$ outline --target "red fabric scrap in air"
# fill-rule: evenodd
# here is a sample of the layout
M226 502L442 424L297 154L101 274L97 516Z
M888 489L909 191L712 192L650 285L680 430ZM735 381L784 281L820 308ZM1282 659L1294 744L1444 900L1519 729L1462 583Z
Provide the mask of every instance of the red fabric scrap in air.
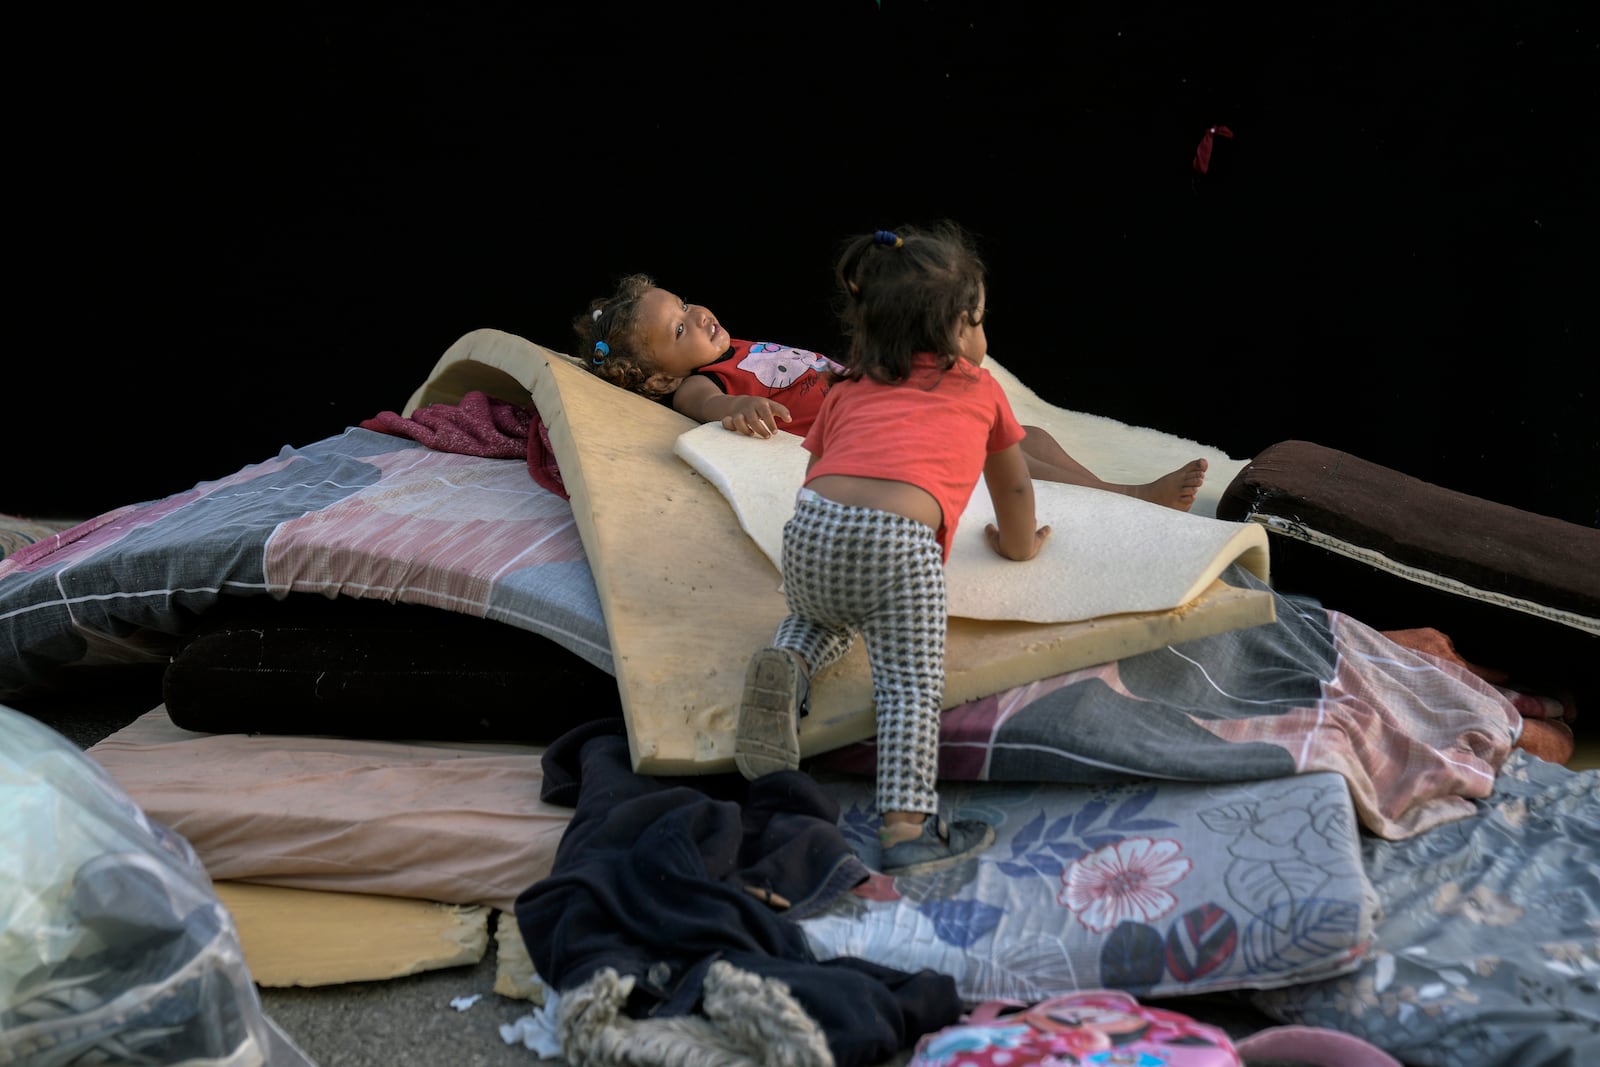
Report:
M1208 170L1212 153L1214 136L1220 136L1231 140L1234 136L1230 128L1223 126L1212 126L1206 131L1199 144L1192 164L1195 171L1200 174L1205 174Z

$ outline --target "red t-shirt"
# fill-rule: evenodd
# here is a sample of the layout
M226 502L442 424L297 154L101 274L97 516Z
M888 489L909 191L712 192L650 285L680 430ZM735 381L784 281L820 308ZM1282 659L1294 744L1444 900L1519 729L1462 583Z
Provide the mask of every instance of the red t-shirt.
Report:
M732 340L729 352L712 363L697 369L692 373L709 377L726 395L767 397L785 406L791 412L791 422L778 422L780 429L802 436L808 431L831 383L829 372L843 372L842 366L818 353L773 343Z
M910 378L890 386L866 379L843 380L830 387L803 445L818 457L808 471L807 481L823 475L848 475L904 481L930 493L942 508L943 524L937 534L947 561L958 522L982 473L988 456L1021 441L1025 435L1002 388L985 369L962 360L942 374L932 353L914 356Z

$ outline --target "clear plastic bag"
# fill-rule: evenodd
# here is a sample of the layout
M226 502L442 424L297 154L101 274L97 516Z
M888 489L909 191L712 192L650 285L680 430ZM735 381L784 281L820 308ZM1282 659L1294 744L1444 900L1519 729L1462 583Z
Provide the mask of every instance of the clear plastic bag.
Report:
M315 1066L264 1013L231 917L216 895L204 869L187 840L144 814L99 765L64 737L37 720L0 704L0 953L0 1064L36 1067L109 1063L205 1064L238 1067L267 1063Z

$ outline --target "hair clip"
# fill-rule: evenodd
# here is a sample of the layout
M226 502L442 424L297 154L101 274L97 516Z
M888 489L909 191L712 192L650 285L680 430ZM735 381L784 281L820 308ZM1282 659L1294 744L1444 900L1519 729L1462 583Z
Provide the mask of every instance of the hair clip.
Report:
M597 307L592 310L591 317L592 321L598 322L602 314L604 309Z
M603 341L596 341L594 345L595 354L591 360L593 364L598 365L604 362L605 358L609 356L610 352L609 345Z
M903 247L903 240L899 235L892 231L884 230L876 230L873 236L874 242L879 245L891 246L895 248Z

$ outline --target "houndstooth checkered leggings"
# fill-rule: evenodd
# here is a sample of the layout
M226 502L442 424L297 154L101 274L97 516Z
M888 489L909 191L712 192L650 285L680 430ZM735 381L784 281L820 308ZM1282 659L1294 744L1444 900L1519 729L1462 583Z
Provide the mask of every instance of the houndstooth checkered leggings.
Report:
M865 639L870 664L877 731L877 810L938 814L937 765L947 620L946 580L941 547L932 529L915 520L873 508L843 505L802 488L794 512L783 529L782 570L789 615L780 625L773 644L800 653L814 677L847 653L857 632Z

